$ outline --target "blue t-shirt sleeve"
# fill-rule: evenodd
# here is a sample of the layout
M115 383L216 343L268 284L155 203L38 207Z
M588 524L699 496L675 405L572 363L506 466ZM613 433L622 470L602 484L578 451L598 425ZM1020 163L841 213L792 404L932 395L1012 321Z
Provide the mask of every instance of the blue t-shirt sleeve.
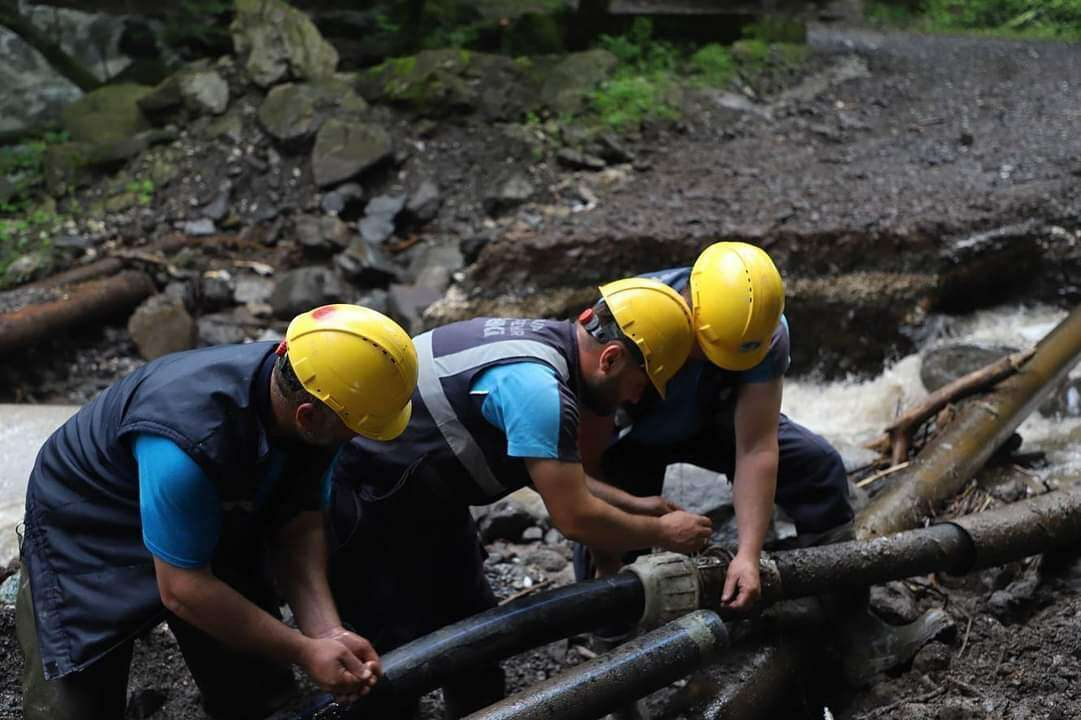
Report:
M554 369L544 363L525 361L495 366L481 372L474 379L471 389L471 394L484 396L481 408L484 417L493 425L503 431L507 439L507 453L510 457L549 459L575 462L579 460L577 445L578 413L574 396L564 383L560 381Z
M140 505L144 544L155 557L174 566L187 569L203 567L210 563L221 532L222 508L217 488L198 465L171 440L153 434L138 434L132 443L139 473Z

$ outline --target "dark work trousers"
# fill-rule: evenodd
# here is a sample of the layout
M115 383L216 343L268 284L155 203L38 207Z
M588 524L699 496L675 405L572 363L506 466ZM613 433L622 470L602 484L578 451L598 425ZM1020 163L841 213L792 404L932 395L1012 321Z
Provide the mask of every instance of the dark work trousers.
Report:
M446 490L425 468L412 471L407 481L388 488L366 484L363 491L357 491L346 481L336 481L331 520L334 536L343 544L331 556L331 588L344 621L373 644L380 655L444 626L496 606L497 601L482 571L485 554L468 507ZM499 664L465 668L461 677L443 687L447 718L459 718L496 701L504 696L504 674ZM375 720L410 717L418 699L377 693L354 706L352 717Z
M778 428L779 456L775 502L792 518L798 534L819 534L852 521L853 513L848 497L847 475L839 453L823 438L781 414ZM735 434L730 409L727 414L719 414L715 423L690 441L668 446L649 445L634 441L632 435L619 440L605 451L601 461L606 481L632 494L645 497L662 494L664 475L669 464L687 463L723 474L731 481L735 470ZM580 580L592 577L593 571L588 548L576 544L574 556L576 577Z
M128 640L88 667L53 680L45 680L39 651L29 578L23 573L18 593L16 612L17 635L24 654L24 717L28 720L98 720L124 717L130 664L135 639ZM296 691L292 670L260 656L234 651L205 633L170 613L165 613L165 619L176 638L187 665L201 693L205 709L210 716L220 720L235 718L253 720L266 717L293 697ZM266 576L252 570L252 566L261 566L257 540L251 536L241 539L237 542L220 545L213 564L215 575L267 612L280 619L277 598ZM230 527L227 513L224 531Z

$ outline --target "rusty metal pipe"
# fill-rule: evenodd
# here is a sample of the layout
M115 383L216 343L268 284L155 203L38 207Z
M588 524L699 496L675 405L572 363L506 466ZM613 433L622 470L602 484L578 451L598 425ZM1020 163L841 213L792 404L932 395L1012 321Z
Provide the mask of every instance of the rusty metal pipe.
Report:
M940 504L960 491L1026 417L1041 403L1057 384L1081 358L1081 305L1036 345L1036 351L1017 373L999 384L991 391L963 402L956 417L940 435L928 444L908 468L898 473L888 489L877 495L856 520L856 536L862 539L889 534L915 527Z
M717 656L728 643L728 631L715 612L699 610L621 645L610 653L598 657L469 716L465 720L592 720L665 686Z
M63 333L74 327L132 309L156 290L154 284L147 274L137 271L127 271L110 278L83 283L66 289L58 298L45 302L28 305L0 315L0 354L4 355L24 350L40 341Z

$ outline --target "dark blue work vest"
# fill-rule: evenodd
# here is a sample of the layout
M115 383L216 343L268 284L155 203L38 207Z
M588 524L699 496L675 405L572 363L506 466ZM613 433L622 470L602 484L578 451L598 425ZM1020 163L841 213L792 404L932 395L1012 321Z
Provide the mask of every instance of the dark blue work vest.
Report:
M261 473L260 463L269 457L270 446L256 405L253 382L276 344L267 342L209 348L170 355L147 364L105 390L54 433L40 450L28 485L22 560L29 575L45 678L52 679L86 667L117 646L160 620L163 614L152 557L143 545L140 519L138 470L129 444L134 433L151 433L169 438L188 454L217 486L224 507L252 509Z
M575 323L560 321L493 318L481 318L443 326L414 338L419 363L418 384L414 393L412 417L406 430L396 440L384 443L357 437L340 451L333 475L337 490L388 492L424 472L425 477L435 477L450 499L472 505L488 504L531 482L523 459L508 456L506 435L484 418L479 400L469 394L475 375L489 367L526 360L543 362L555 370L561 384L576 398L579 384L578 348Z

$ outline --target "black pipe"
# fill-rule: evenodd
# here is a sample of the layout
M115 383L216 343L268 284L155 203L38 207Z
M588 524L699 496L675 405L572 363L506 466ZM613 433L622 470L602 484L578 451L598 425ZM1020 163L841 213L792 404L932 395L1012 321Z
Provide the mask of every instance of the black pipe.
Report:
M717 656L728 643L728 632L716 613L700 609L620 646L610 653L598 657L469 716L465 720L593 720L671 683Z
M611 623L633 625L642 614L645 602L643 586L635 575L621 572L615 576L572 584L543 593L518 599L445 627L382 655L384 675L373 691L373 697L390 693L407 697L421 695L437 688L464 668L501 660L522 652ZM335 715L322 711L334 701L327 694L298 717L302 719L317 717L329 719ZM356 707L362 708L365 700L361 698Z

